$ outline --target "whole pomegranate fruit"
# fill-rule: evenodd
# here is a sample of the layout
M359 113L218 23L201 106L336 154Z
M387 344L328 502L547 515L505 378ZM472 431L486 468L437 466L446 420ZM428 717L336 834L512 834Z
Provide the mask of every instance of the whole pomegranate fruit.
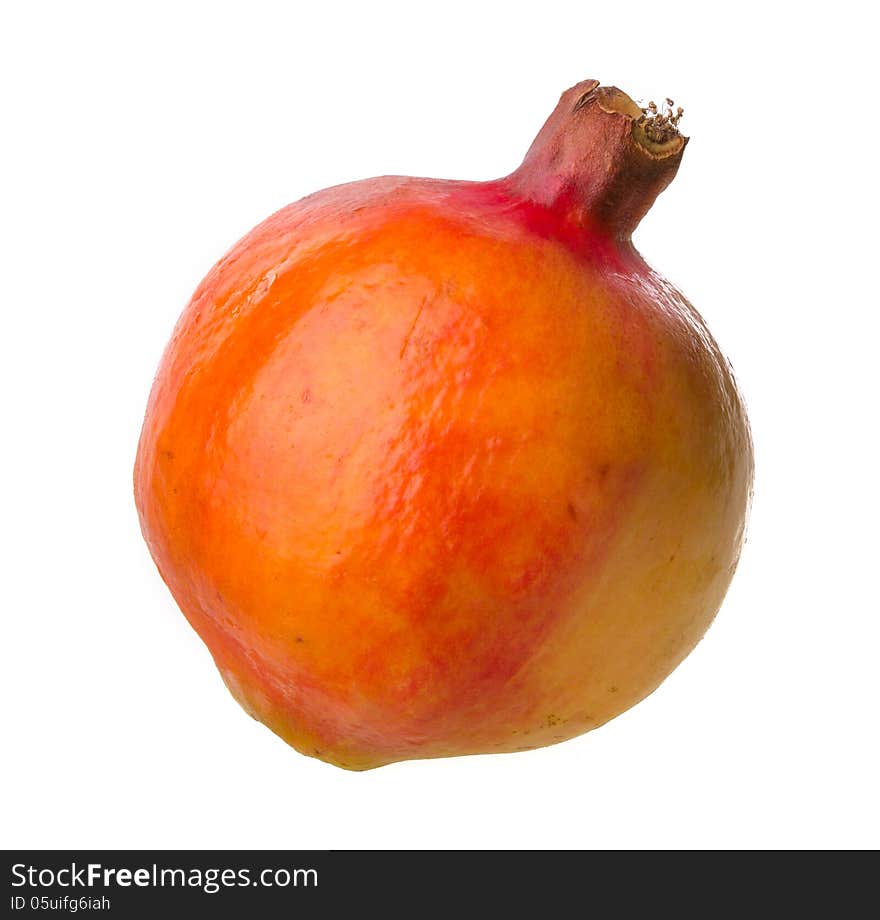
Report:
M228 687L246 710L300 751L345 768L365 769L405 759L524 750L568 739L602 724L648 695L698 643L722 601L740 554L754 465L746 414L727 364L701 319L680 293L643 262L629 240L635 226L676 172L686 143L671 112L639 109L625 93L590 80L567 90L515 173L486 183L386 177L330 188L286 207L249 233L207 274L176 327L153 386L135 465L135 493L144 537L180 608L208 646Z

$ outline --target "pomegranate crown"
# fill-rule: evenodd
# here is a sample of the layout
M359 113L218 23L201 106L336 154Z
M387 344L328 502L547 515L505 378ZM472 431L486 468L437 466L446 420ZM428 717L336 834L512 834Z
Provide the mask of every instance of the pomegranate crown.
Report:
M541 204L565 211L569 220L602 228L618 237L628 238L660 193L675 176L688 140L678 129L684 110L667 97L662 108L652 100L641 106L617 87L600 85L598 80L585 80L567 90L533 142L522 164L511 177L521 194Z

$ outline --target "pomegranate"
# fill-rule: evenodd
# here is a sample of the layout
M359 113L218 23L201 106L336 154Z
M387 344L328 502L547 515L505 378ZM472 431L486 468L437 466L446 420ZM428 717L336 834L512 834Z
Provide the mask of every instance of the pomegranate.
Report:
M566 91L515 173L493 182L383 177L327 189L280 210L244 237L202 281L174 331L152 389L135 464L135 492L142 530L160 573L241 705L299 751L344 768L366 769L406 759L525 750L566 740L601 725L648 695L696 645L718 610L740 555L752 479L752 446L745 411L727 363L699 315L677 290L647 265L631 244L631 233L678 168L686 142L671 109L639 108L624 92L589 79Z

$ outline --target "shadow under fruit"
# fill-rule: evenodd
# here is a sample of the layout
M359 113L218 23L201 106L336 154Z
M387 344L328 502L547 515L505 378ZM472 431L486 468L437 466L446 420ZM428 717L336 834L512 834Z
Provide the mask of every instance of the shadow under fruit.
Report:
M685 144L672 114L640 110L624 93L591 80L566 91L517 171L503 179L484 183L384 177L331 188L287 206L249 233L207 274L178 323L153 385L136 459L135 492L142 529L157 566L186 617L204 640L230 690L245 709L300 751L345 768L366 769L406 759L530 749L571 738L605 722L648 695L698 643L723 599L740 553L752 479L752 447L744 408L726 362L700 317L682 295L644 262L629 241L632 230L678 169Z

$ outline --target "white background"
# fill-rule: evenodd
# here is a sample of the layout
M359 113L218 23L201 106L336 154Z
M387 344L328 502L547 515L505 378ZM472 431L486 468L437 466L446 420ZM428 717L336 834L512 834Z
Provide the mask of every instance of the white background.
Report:
M202 847L355 848L855 847L878 846L878 407L877 168L876 51L868 4L678 3L251 3L9 3L0 22L2 237L2 600L3 798L0 844L6 847ZM323 186L383 173L486 179L512 171L563 89L586 76L617 84L637 98L672 96L687 109L682 127L692 136L681 171L635 235L645 257L687 293L731 359L750 408L758 472L749 540L730 594L706 639L655 695L602 729L559 746L528 753L400 764L358 775L300 756L239 710L160 580L139 534L129 480L152 374L177 316L206 271L240 235L277 208Z

